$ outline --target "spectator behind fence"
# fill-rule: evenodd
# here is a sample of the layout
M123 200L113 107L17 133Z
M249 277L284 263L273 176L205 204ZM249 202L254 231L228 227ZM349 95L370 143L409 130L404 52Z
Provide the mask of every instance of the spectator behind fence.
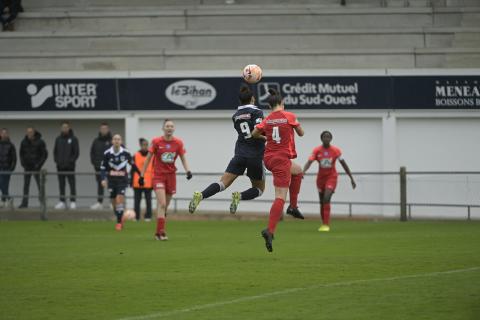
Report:
M77 137L75 137L68 121L64 121L61 125L61 133L56 139L54 149L54 159L57 168L60 194L60 201L54 208L59 210L67 208L66 203L66 179L68 179L70 190L70 200L69 209L76 209L76 193L75 176L74 174L76 162L79 156L79 143ZM72 174L60 174L60 172L72 172Z
M0 0L0 21L2 24L2 31L14 31L14 26L15 20L19 12L23 12L23 8L20 0Z
M27 208L29 199L29 190L32 173L30 172L36 172L33 174L40 194L40 177L39 172L43 166L48 156L48 152L44 141L41 137L41 134L32 127L27 127L25 138L22 140L19 153L21 164L25 171L24 178L23 199L19 208Z
M11 142L9 138L8 130L6 128L2 128L0 132L0 188L2 195L0 207L9 207L11 210L13 207L13 199L9 195L9 187L11 174L14 170L16 166L17 159L15 146Z
M140 217L141 207L140 207L142 196L142 192L145 196L146 210L144 217L144 221L151 221L152 215L152 187L153 161L150 161L144 176L144 183L141 187L138 181L139 179L138 171L132 170L132 185L134 189L134 207L136 220L139 221ZM149 145L147 140L141 137L139 140L140 145L140 149L134 156L133 161L136 168L142 169L147 156L148 152Z
M109 127L108 123L104 122L100 126L98 137L93 140L90 151L90 159L96 173L97 193L98 197L97 202L90 207L93 210L98 210L103 208L103 204L104 188L101 183L100 168L104 155L105 151L112 146L112 136Z

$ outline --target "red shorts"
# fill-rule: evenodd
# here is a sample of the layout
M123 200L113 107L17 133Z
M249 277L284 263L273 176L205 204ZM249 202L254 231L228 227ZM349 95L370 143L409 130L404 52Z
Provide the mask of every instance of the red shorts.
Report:
M264 158L265 167L272 172L273 178L273 183L275 187L288 188L290 184L291 178L291 160L286 157L277 157L273 156Z
M154 176L152 179L152 185L154 190L163 189L165 189L166 194L168 194L172 195L176 193L176 173L162 173L164 174L158 176Z
M337 175L329 175L327 176L317 176L317 181L316 179L317 186L319 193L323 192L327 189L334 191L335 191L337 185L338 177Z

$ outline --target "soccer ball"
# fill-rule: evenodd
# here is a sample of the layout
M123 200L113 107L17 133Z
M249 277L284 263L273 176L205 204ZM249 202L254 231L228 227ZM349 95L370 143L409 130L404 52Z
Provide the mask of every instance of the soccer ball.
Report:
M252 64L250 64L244 67L242 75L244 79L247 83L252 84L256 83L260 81L262 77L262 70L258 65Z
M125 221L128 220L135 220L135 211L131 209L126 209L124 213L123 218Z

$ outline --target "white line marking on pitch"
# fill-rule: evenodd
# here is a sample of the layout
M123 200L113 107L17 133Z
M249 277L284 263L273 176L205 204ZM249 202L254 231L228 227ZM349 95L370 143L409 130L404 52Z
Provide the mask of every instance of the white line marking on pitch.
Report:
M254 300L261 299L302 291L320 288L336 287L341 286L348 286L358 284L373 282L392 281L415 278L429 277L474 271L480 270L480 267L471 267L473 268L459 269L445 271L411 275L381 278L364 279L341 282L322 284L304 287L286 289L258 295L242 297L236 299L207 304L193 306L188 308L174 310L170 311L147 314L149 315L126 317L117 320L143 320L159 318L195 311L207 309L245 302Z

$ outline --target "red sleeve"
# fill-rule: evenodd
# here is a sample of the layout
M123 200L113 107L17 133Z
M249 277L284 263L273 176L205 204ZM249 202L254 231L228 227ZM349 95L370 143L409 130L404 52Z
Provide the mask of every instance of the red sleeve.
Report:
M261 123L255 126L258 129L263 132L265 131L266 121L266 117Z
M297 119L296 115L290 112L287 112L286 115L288 122L292 127L296 127L300 125L300 124Z
M336 150L337 148L337 158L343 159L342 158L342 150L341 149L337 147Z
M312 152L308 159L310 161L315 161L317 158L317 156L319 149L318 147L315 147Z
M157 140L155 139L153 139L150 146L148 150L150 154L151 153L154 154L155 152L155 150L157 146Z
M184 144L182 140L178 139L177 141L178 145L178 154L179 156L183 156L186 152L185 147L184 149Z

